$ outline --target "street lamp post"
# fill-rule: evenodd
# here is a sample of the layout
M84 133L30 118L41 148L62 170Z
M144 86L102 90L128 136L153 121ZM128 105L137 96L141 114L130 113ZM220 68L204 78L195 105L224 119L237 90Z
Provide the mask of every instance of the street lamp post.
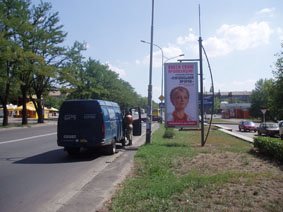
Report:
M147 113L146 132L146 139L145 143L150 145L151 141L151 137L152 125L151 127L152 121L152 66L153 48L153 35L154 11L154 0L152 0L152 8L151 27L151 33L150 52L150 59L149 76L148 95L148 104Z
M163 67L164 61L163 63L164 57L164 53L162 48L156 44L153 43L152 45L160 49L162 56L162 61L161 70L162 68L161 73L161 85L162 83L161 88L161 92L160 98L162 98L161 96L163 96ZM140 41L147 44L151 44L152 43L142 40ZM162 116L163 118L162 109L161 111L161 124L162 122ZM161 103L164 101L160 99Z

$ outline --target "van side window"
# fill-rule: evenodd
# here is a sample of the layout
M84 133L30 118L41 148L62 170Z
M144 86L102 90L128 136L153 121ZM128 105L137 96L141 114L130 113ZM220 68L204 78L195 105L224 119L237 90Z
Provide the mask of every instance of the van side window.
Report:
M108 111L106 107L103 106L101 107L103 112L104 120L107 121L109 120L109 115Z
M121 113L118 107L115 107L114 109L116 116L117 119L121 119L122 118Z
M108 109L110 120L116 119L114 109L110 107L108 107Z

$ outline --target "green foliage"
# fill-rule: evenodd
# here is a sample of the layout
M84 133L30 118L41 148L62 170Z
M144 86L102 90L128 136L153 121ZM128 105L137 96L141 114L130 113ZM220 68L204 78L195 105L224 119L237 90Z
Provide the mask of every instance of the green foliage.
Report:
M146 108L147 100L136 93L133 87L127 82L119 78L119 75L108 67L95 60L90 58L86 60L82 53L86 48L86 44L76 41L70 48L66 48L62 45L67 35L63 30L63 25L60 25L58 12L53 12L51 3L41 2L37 5L31 5L31 2L27 0L6 0L0 2L0 48L1 52L0 57L0 101L4 105L21 95L24 105L28 97L31 98L36 95L34 100L39 117L43 122L41 99L46 97L49 91L55 88L60 89L62 94L70 98L87 99L91 98L108 100L118 102L122 109L135 106ZM23 124L27 124L26 110L24 106L23 110ZM61 100L55 102L50 100L44 101L49 104L54 103L57 107ZM20 88L20 94L17 92Z
M57 109L59 109L61 105L66 98L62 96L60 97L56 97L49 96L45 97L44 107L45 106L49 108L53 107Z
M254 147L258 148L259 151L263 153L271 156L278 160L283 162L283 140L277 139L279 138L263 137L259 136L254 139Z
M251 111L251 115L255 117L262 117L262 113L261 113L260 109L264 107L268 109L267 117L269 116L275 120L283 120L283 64L283 51L276 54L277 58L274 68L273 72L274 76L274 79L265 80L261 79L256 83L256 87L253 91L251 101L252 99ZM283 43L281 43L281 47L283 47Z
M255 88L252 92L251 99L251 107L250 111L252 116L256 118L262 117L262 114L261 109L264 108L269 108L270 110L272 103L272 95L269 95L272 93L273 89L273 80L271 79L261 79L256 82Z
M215 155L223 155L223 158L231 154L230 150L239 149L235 155L240 156L235 158L231 157L233 161L247 157L245 160L249 161L246 150L250 149L250 145L217 131L212 132L209 146L202 148L199 143L200 135L200 131L177 131L175 139L169 140L163 138L165 128L161 126L158 130L154 132L151 144L140 147L135 156L135 162L134 173L127 179L114 197L111 202L110 211L199 211L195 209L190 209L194 202L197 204L203 204L207 200L211 200L206 196L217 194L212 192L230 183L234 184L238 183L242 185L247 180L253 180L261 173L249 173L240 166L240 171L223 170L220 164L217 171L213 165L210 171L209 167L210 161L202 161L203 156L218 153ZM225 193L221 192L219 195L222 200ZM230 201L223 203L228 207ZM217 211L209 207L208 210ZM199 162L202 166L196 166ZM212 206L212 202L207 203Z
M108 65L104 65L97 61L90 58L85 61L81 51L85 51L84 46L86 45L76 42L72 48L67 52L68 60L66 61L61 73L61 83L65 85L63 92L69 93L68 98L87 99L91 98L94 99L101 99L113 101L117 102L122 108L127 108L135 106L139 106L144 107L146 104L146 100L140 96L135 92L133 87L127 82L119 78L119 75L115 72L109 69Z
M167 138L171 139L174 138L175 135L174 128L166 128L164 133L163 138Z

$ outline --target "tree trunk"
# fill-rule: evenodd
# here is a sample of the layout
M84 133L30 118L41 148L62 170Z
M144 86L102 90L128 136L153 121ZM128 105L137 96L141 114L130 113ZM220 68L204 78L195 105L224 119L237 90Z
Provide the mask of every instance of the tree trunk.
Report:
M3 113L4 117L3 115L3 121L2 125L5 126L9 125L8 124L8 113L9 115L7 108L7 103L4 103L3 106Z
M8 124L8 112L7 107L8 99L10 88L10 83L6 83L5 90L6 88L5 93L5 94L4 98L1 98L1 100L3 107L3 120L2 124L3 126L7 126Z
M27 113L26 102L27 104L27 93L24 88L23 90L22 88L22 99L23 97L22 104L23 102L22 109L22 125L26 125L28 124Z
M37 114L38 114L38 123L44 123L44 105L42 103L41 96L37 96L37 100L33 102L36 103L36 106L35 106Z

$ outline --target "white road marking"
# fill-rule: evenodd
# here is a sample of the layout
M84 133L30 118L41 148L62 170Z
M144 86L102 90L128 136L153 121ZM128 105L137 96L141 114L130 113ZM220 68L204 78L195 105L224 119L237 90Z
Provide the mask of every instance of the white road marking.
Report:
M4 144L17 142L21 141L26 140L37 138L48 136L53 135L58 133L56 132L52 133L50 133L41 135L28 137L24 138L18 139L7 141L0 142L0 144Z

